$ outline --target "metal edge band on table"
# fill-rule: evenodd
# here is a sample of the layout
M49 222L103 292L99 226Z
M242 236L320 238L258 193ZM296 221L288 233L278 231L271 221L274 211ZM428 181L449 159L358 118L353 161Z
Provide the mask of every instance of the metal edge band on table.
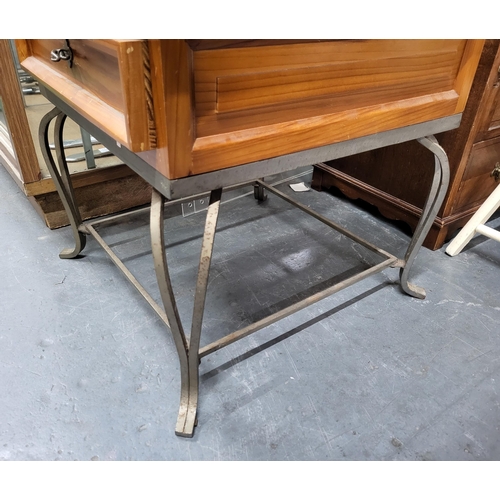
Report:
M439 209L449 183L449 166L446 154L432 134L458 127L462 115L455 115L445 118L310 150L177 180L168 180L140 157L115 141L42 85L42 92L56 107L42 119L39 136L43 153L70 220L76 242L75 249L61 253L61 258L73 258L82 250L87 233L93 235L112 260L143 296L170 330L177 348L181 377L181 389L179 410L175 431L178 436L191 437L197 424L199 389L199 365L201 358L343 289L389 267L400 267L400 281L403 291L414 297L425 298L425 291L407 281L410 268ZM276 195L359 244L383 257L383 261L256 322L200 348L206 294L222 191L249 184L255 182L254 196L261 201L265 190ZM321 162L385 146L416 139L435 155L434 176L422 214L404 258L400 259L368 242L268 184L262 178L296 168ZM121 214L82 224L64 156L62 140L62 127L66 115L89 132L113 153L153 187L150 211L150 224L153 261L163 308L154 301L93 227L126 216ZM202 243L194 301L190 336L185 335L170 280L165 248L164 207L206 195L210 197ZM47 135L49 122L56 117L56 150L60 173L50 155ZM146 209L140 209L129 213L141 212Z
M256 178L282 173L295 168L333 160L387 146L418 139L456 128L460 125L462 114L456 114L451 116L363 137L308 150L250 163L217 171L169 181L168 190L172 198L178 198L186 196L203 189L210 190L245 181L251 177Z
M153 187L170 200L182 198L208 192L221 187L226 187L285 172L291 169L324 162L383 147L421 138L427 136L458 128L462 117L461 113L438 119L325 146L211 172L173 180L168 179L140 157L123 146L117 144L117 142L80 114L54 93L41 84L40 89L42 94L58 108L86 130Z

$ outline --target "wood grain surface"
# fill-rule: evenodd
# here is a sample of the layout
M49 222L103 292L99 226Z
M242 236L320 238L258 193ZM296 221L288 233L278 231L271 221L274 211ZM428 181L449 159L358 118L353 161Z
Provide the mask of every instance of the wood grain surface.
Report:
M145 97L144 60L138 57L136 50L144 41L75 41L76 52L85 56L76 76L61 70L60 77L68 77L67 89L61 81L57 82L59 93L79 111L133 151L156 148L153 165L170 180L217 170L428 121L460 113L465 106L484 40L448 40L435 40L148 40L149 66L152 76L149 100ZM25 59L26 68L38 71L42 82L53 76L46 70L40 71L29 61L33 58L47 66L48 41L36 41L32 43L35 56ZM106 119L102 103L119 110ZM72 88L71 83L81 88L81 93ZM111 70L101 77L108 64Z

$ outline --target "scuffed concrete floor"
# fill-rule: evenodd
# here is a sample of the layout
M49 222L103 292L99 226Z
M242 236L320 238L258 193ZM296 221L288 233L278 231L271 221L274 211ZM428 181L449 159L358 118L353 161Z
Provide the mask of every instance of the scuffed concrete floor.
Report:
M0 167L0 305L0 459L9 461L52 460L206 460L311 460L499 460L500 310L498 287L500 272L500 244L478 237L456 258L422 248L413 270L412 280L428 290L426 300L413 299L400 292L397 270L390 269L307 308L202 360L199 427L191 440L174 435L179 399L179 367L173 342L153 312L91 237L81 259L59 260L58 251L72 243L70 229L48 230L4 169ZM365 267L374 258L367 252L272 195L261 204L248 195L222 205L209 288L202 345L289 304L308 291L316 290ZM166 224L168 255L181 315L188 330L204 213L184 217L174 210ZM341 197L311 191L293 196L394 254L402 257L410 237L395 225ZM146 216L98 230L154 297L159 298L152 263ZM287 183L281 188L292 194Z

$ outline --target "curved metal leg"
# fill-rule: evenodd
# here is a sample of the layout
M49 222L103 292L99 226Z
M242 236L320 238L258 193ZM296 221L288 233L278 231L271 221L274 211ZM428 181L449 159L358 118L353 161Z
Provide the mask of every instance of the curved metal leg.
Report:
M165 252L163 220L164 206L164 199L162 195L153 189L151 209L151 237L155 270L162 299L178 353L181 371L181 394L179 411L175 433L180 436L187 437L192 437L197 423L197 411L199 387L199 349L204 308L212 253L222 189L215 190L211 194L204 233L194 302L192 326L190 338L187 342L178 313L170 280Z
M155 271L162 300L176 347L179 359L181 378L181 392L179 412L176 428L176 434L183 435L184 423L186 418L189 398L188 346L178 312L168 270L165 250L164 229L164 197L153 188L152 195L150 218L151 242Z
M201 251L197 282L196 287L192 320L191 333L189 343L189 370L190 392L188 411L184 429L185 435L192 435L197 421L196 417L197 413L198 396L199 388L199 366L200 362L199 351L203 317L211 260L221 199L222 189L221 188L211 192L206 219Z
M42 154L62 202L70 222L76 246L72 249L64 249L58 256L63 259L76 258L84 248L86 243L86 235L78 231L78 229L82 222L78 207L75 198L64 154L63 145L63 128L66 117L59 109L55 108L42 118L39 128L39 138ZM57 169L49 148L48 131L50 123L56 117L55 130L55 144L60 173Z
M424 289L408 282L409 273L414 260L423 243L429 231L446 194L449 183L449 164L447 155L434 136L417 139L422 145L434 153L435 159L435 168L433 182L420 219L405 256L405 265L400 271L400 281L402 289L408 294L414 297L424 299L426 294Z

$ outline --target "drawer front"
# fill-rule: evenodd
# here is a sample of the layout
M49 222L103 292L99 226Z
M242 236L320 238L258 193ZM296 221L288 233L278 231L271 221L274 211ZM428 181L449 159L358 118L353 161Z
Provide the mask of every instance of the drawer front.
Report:
M124 100L121 86L119 62L118 46L110 41L88 40L68 40L73 54L73 61L71 69L64 59L57 62L51 61L51 51L65 46L65 40L50 39L46 40L37 39L31 41L32 55L69 79L85 88L90 92L111 106L120 111L124 111Z
M481 204L497 186L497 182L491 174L497 163L500 163L500 137L493 139L481 142L474 146L465 171L459 191L455 210L465 210Z
M75 109L118 141L133 151L143 151L155 148L155 130L152 98L148 91L151 87L151 78L147 72L149 68L149 55L147 42L140 40L90 40L34 39L18 41L18 46L21 65L39 81L72 105ZM51 61L51 51L64 48L68 42L73 57L71 67L66 60Z

